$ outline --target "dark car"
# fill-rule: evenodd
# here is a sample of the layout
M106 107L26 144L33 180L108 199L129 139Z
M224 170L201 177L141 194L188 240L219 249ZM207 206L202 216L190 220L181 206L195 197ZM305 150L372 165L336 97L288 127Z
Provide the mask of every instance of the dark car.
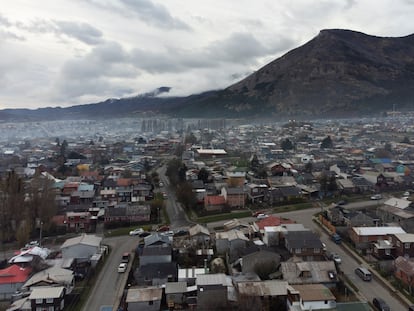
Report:
M346 205L347 203L347 201L346 200L342 200L338 202L337 201L337 205Z
M390 311L390 307L388 305L382 298L377 297L373 299L373 304L376 309L376 310L381 311Z
M177 230L179 231L175 232L173 236L176 237L185 236L189 235L189 231L187 230Z

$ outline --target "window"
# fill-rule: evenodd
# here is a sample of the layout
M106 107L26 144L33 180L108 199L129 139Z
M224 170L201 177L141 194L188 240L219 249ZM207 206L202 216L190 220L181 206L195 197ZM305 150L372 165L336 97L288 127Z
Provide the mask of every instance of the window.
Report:
M397 241L396 245L399 247L401 246L400 241Z
M43 303L43 299L36 299L35 302L36 304L40 304Z
M49 306L48 309L48 311L55 311L55 307L53 306Z
M320 251L320 249L318 248L314 248L314 253L319 253Z
M46 304L47 302L49 304L54 302L53 298L47 298L46 300Z
M301 248L297 248L296 250L295 248L295 253L299 253L297 254L301 253Z
M409 249L410 247L410 243L404 243L404 245L405 249Z
M153 305L155 303L152 301L153 300L149 301L149 305Z

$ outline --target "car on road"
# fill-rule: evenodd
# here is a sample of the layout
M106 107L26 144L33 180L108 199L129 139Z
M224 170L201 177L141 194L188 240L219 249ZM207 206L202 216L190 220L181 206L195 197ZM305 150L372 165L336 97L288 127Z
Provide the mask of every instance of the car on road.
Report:
M261 213L257 215L257 219L259 220L264 219L269 217L269 215Z
M376 297L375 297L372 302L377 311L390 311L390 307L388 305L382 298Z
M165 192L162 193L164 199L167 199L168 198L168 194Z
M332 253L330 257L332 261L333 260L335 263L340 264L341 264L342 261L339 255L335 253Z
M340 205L346 205L347 203L347 201L346 200L343 200L339 201L335 204Z
M118 273L124 273L126 271L127 267L127 263L126 263L123 262L119 264L118 269Z
M254 217L256 217L261 214L264 214L264 211L255 211L257 212L253 212L252 215Z
M373 195L369 198L372 200L381 200L382 199L382 195L380 194L377 194Z
M341 244L342 240L340 235L336 233L333 233L331 237L333 241L337 244Z
M137 228L129 232L129 235L132 236L138 235L143 233L144 231L144 229L142 228Z
M128 263L130 259L130 255L127 251L125 254L124 252L121 258L121 263Z

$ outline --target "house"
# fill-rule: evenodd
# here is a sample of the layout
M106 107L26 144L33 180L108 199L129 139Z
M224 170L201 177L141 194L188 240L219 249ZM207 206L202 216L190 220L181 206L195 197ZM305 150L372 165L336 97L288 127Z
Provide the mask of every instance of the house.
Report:
M19 290L28 279L32 271L30 267L23 268L18 265L14 264L4 269L0 269L0 300L9 300L15 292Z
M67 212L66 215L66 227L69 232L85 232L89 231L91 223L91 216L90 212Z
M395 249L394 253L394 257L402 256L406 258L410 258L414 257L414 234L410 233L403 233L401 234L395 234L391 235L391 242Z
M394 276L404 284L410 287L414 286L414 259L412 258L406 258L402 256L400 256L395 259L394 263L395 273L394 271Z
M253 310L265 310L269 305L274 306L280 306L280 308L272 310L283 310L282 308L285 304L287 293L288 283L280 280L267 280L265 281L247 281L237 282L235 285L237 294L238 310L244 310L248 311Z
M159 311L161 307L162 294L163 290L161 287L157 287L151 286L152 287L138 288L128 288L126 295L126 306L128 311Z
M226 204L231 208L244 208L245 204L246 195L243 187L222 187L221 192L221 194L225 199Z
M307 284L303 285L293 285L292 287L288 287L288 303L287 303L289 311L322 310L332 311L336 310L336 298L329 289L325 286L321 284Z
M320 239L314 232L310 231L293 231L288 233L285 237L285 248L289 251L291 255L301 258L306 261L315 261L324 259L324 252L322 243Z
M144 205L130 204L126 203L126 205L118 207L109 207L105 209L105 214L104 218L105 220L105 224L116 223L131 223L146 222L150 221L151 209L149 205Z
M248 183L246 186L248 200L252 202L257 202L264 201L265 195L268 189L268 186L265 184Z
M138 285L149 286L160 286L164 285L168 282L177 282L178 273L177 264L174 262L170 262L168 263L150 263L145 265L141 265L138 269L136 269L134 273L134 277Z
M242 273L249 273L253 272L259 274L259 272L263 270L263 271L267 270L273 272L276 270L279 265L281 260L281 256L277 253L272 251L259 249L251 253L244 255L241 259L241 268Z
M195 225L189 228L189 232L190 240L191 238L193 244L197 245L201 245L205 246L209 245L210 239L210 232L208 228L203 226L199 224L195 224Z
M227 279L226 275L222 273L218 273L216 274L205 274L197 275L196 283L197 289L197 310L217 310L228 307L228 287L231 286L231 281Z
M167 247L171 245L171 240L168 236L158 233L154 233L144 238L144 248L157 247Z
M46 259L50 253L49 249L36 246L22 251L8 260L9 265L10 264L19 264L22 266L24 266L31 262L36 258Z
M231 253L240 248L244 248L249 240L240 230L229 230L231 231L223 232L216 232L216 243L217 253L220 254L226 254L227 252Z
M88 260L95 254L100 253L101 249L101 244L102 238L95 235L82 234L80 236L68 239L62 244L60 248L62 253L62 258L72 258L79 259Z
M35 287L45 286L49 287L52 286L64 286L66 294L70 294L75 286L75 280L73 271L54 266L49 268L45 269L34 274L22 285L22 289L27 290L31 290Z
M46 310L55 311L64 310L65 304L65 286L42 286L40 287L33 287L29 297L31 304L31 310Z
M356 227L350 228L349 233L349 237L357 249L366 249L370 248L372 243L381 240L387 240L390 236L394 234L405 233L405 231L400 227L393 226L395 227Z
M354 211L346 210L346 212L342 213L342 219L344 224L348 227L364 227L362 226L370 227L375 226L379 224L379 219L376 217L371 216L364 212L358 211Z
M165 289L166 301L169 308L179 308L186 302L187 284L186 282L167 282L165 285Z
M217 211L221 210L225 207L226 203L224 196L220 195L206 195L204 198L204 207L206 211Z
M140 266L145 265L151 263L155 264L158 263L170 263L172 260L172 250L170 246L159 246L155 247L144 247L140 256Z
M287 261L281 263L281 271L283 278L283 280L287 282L291 285L300 284L323 284L329 288L334 289L339 281L336 267L334 261Z

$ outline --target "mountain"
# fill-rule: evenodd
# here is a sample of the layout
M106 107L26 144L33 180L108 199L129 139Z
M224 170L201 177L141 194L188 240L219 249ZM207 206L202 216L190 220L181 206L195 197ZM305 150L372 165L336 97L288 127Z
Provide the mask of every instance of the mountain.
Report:
M321 31L315 38L266 65L241 81L222 90L211 91L186 97L164 97L170 91L170 87L162 87L152 92L129 98L109 99L100 103L60 108L44 108L35 110L19 109L9 109L0 111L0 119L28 120L41 119L101 118L141 115L155 115L162 114L174 117L246 117L284 118L351 117L374 114L378 115L395 107L399 110L413 110L414 104L414 35L402 37L377 37L350 30L330 29Z
M207 110L210 114L214 111L221 112L225 115L283 117L349 117L374 114L393 109L393 105L400 110L414 109L414 35L396 38L370 36L362 33L348 30L331 29L321 31L314 39L280 57L239 82L198 102L197 105ZM188 107L183 107L182 113L188 111Z

